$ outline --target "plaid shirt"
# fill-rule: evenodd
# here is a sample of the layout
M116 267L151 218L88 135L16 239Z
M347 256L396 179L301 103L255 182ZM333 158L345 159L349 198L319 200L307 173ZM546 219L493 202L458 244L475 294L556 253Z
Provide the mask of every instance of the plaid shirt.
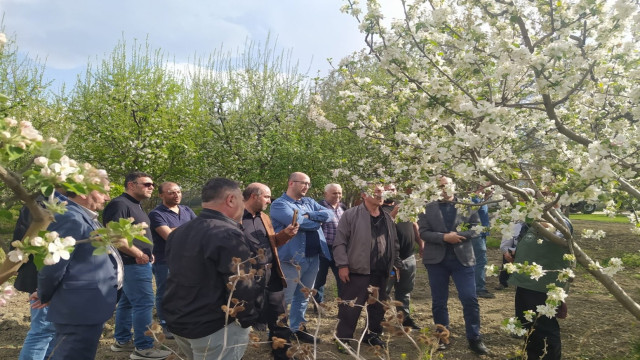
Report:
M338 223L346 207L343 203L339 203L335 209L329 204L325 200L321 200L319 204L333 211L335 216L331 219L321 225L324 234L328 245L332 246L336 235L336 231Z

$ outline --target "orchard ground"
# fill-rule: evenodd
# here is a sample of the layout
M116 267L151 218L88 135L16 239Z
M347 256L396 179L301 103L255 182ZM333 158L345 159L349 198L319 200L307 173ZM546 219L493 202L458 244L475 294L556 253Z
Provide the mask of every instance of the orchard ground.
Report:
M640 322L634 318L610 295L606 289L583 269L578 267L576 279L571 286L567 302L569 316L561 321L564 359L640 359ZM502 320L513 315L513 287L499 292L493 290L498 283L496 276L487 280L489 289L497 296L493 299L480 299L482 330L484 341L491 351L490 355L479 357L467 350L461 308L455 287L451 286L449 303L452 337L452 344L447 350L436 353L444 359L505 359L513 355L521 345L521 340L515 339L500 330ZM640 302L640 240L628 231L629 224L574 220L576 234L580 234L583 228L606 230L607 236L601 240L581 240L581 245L593 258L602 262L611 257L626 258L627 266L623 272L616 274L614 278L636 302ZM0 359L16 359L29 326L27 294L19 294L11 299L8 306L0 308ZM320 321L320 338L322 342L318 347L318 359L349 359L347 355L339 354L331 338L337 321L337 307L335 303L335 282L330 274L328 284L329 309L325 311ZM424 266L419 266L415 289L412 295L412 316L420 326L433 327L430 306L430 293ZM115 353L108 350L113 341L113 319L106 324L96 359L128 359L128 353ZM390 359L401 359L401 354L407 354L407 359L418 359L419 355L406 338L391 338L390 343ZM263 344L255 348L249 346L244 359L269 359L269 345ZM492 248L488 250L489 263L501 264L501 256L498 249ZM308 328L315 329L317 318L311 306L307 312ZM363 344L361 352L368 359L377 359L368 346ZM169 339L166 344L177 351L177 344ZM265 332L256 332L264 342L268 336Z

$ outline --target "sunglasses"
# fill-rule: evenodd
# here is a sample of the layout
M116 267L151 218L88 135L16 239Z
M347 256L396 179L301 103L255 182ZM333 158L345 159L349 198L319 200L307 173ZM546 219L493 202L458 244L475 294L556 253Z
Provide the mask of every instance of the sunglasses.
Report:
M144 186L145 187L149 188L154 186L154 183L152 182L142 183L134 182L135 184L139 184Z

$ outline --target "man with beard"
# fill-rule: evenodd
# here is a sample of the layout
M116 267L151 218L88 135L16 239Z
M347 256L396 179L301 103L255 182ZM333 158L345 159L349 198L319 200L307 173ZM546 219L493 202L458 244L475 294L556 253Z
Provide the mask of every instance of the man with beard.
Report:
M287 280L287 287L285 291L285 301L290 307L290 327L298 341L310 343L316 343L320 341L307 332L304 325L306 321L304 317L309 299L301 290L305 287L312 290L318 270L320 254L330 259L331 255L320 225L332 218L332 212L319 204L311 198L305 196L311 185L309 176L300 172L294 172L289 177L287 191L279 198L274 201L271 207L271 217L275 231L279 231L291 224L295 213L295 222L300 225L299 231L290 241L278 248L282 268Z
M130 359L153 359L164 358L170 355L169 351L153 349L154 338L145 334L152 322L152 312L154 301L152 282L153 245L134 239L132 246L123 246L118 248L124 262L124 278L123 291L116 310L115 329L114 335L116 342L111 346L111 350L117 352L131 352ZM149 175L143 172L135 171L125 177L125 192L111 201L106 207L103 213L103 224L123 218L134 218L133 224L150 223L149 217L141 207L140 202L151 197L155 185ZM148 239L153 238L148 227L145 234ZM133 335L131 331L133 326Z
M187 205L180 205L182 198L182 192L180 187L176 183L170 182L163 182L158 188L158 195L163 202L149 213L151 231L154 245L153 254L155 261L152 266L152 270L156 280L156 294L155 298L156 312L166 338L172 339L173 335L166 329L166 323L163 315L161 303L165 291L165 287L168 274L168 268L165 258L165 250L166 240L172 231L196 217L195 213Z
M254 329L260 327L261 324L267 324L269 329L269 339L276 337L288 340L292 336L289 327L279 325L285 325L287 320L280 317L286 313L284 291L287 285L286 280L281 268L277 247L283 245L297 234L299 225L289 225L279 232L275 233L269 216L264 212L271 202L271 191L269 187L260 183L252 183L243 191L244 209L242 224L249 245L253 254L263 253L265 257L258 257L256 267L263 272L263 276L259 278L258 283L260 287L260 291L256 300L256 307L260 315L258 324L254 325ZM286 352L289 346L272 350L274 359L281 360L287 360Z

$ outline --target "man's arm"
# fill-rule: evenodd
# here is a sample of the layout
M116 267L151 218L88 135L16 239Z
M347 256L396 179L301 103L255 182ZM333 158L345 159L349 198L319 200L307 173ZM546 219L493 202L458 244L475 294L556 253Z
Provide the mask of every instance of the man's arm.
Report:
M154 210L149 213L150 225L153 230L163 239L166 241L169 235L175 228L170 228L165 220L159 212Z
M293 207L284 201L275 201L271 206L270 215L274 224L274 228L278 231L286 228L288 224L291 224L293 217ZM320 222L315 221L305 216L299 212L297 218L297 222L300 226L300 230L306 231L317 230L321 226Z
M444 242L454 244L461 242L465 238L455 232L450 232L448 233L437 231L433 223L433 217L438 216L438 214L434 214L435 211L440 211L439 208L427 205L425 213L419 214L418 224L419 228L420 237L423 241L431 243L441 244ZM444 228L443 224L442 228Z
M238 312L235 316L244 328L254 324L258 317L258 312L255 306L255 299L257 298L260 287L256 281L238 281L233 291L229 290L226 286L230 277L237 274L237 266L232 265L235 258L239 258L241 262L248 260L252 256L245 239L244 235L241 231L234 229L229 229L215 235L221 236L225 241L215 242L210 242L204 247L205 257L215 260L217 270L222 276L224 280L225 300L230 296L244 302L245 310ZM238 267L245 273L249 273L251 269L250 262L246 262Z

